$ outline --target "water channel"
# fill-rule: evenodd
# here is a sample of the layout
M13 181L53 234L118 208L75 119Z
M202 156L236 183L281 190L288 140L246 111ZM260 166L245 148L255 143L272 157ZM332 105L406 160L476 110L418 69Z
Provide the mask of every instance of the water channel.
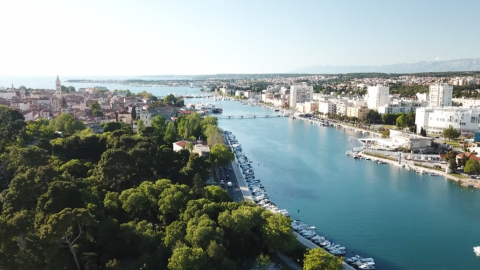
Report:
M221 128L234 132L247 155L253 162L258 177L267 189L270 199L283 208L287 208L293 217L316 227L319 232L327 235L337 243L348 248L350 254L358 254L373 257L376 261L378 269L432 270L449 269L480 269L480 259L475 256L472 247L480 245L480 190L465 188L445 178L418 174L392 165L380 165L373 162L348 158L344 153L359 144L347 138L361 136L357 133L328 127L320 127L286 118L219 119ZM245 114L273 114L273 110L243 105L237 102L223 101L215 103L224 109L224 114L234 115Z
M380 165L372 162L355 160L346 156L345 152L359 145L356 141L347 138L362 136L356 133L328 127L320 127L286 118L258 118L254 119L219 119L220 126L236 135L248 157L253 161L257 176L268 190L270 198L281 207L289 210L293 217L316 227L318 232L327 235L336 242L349 249L349 254L358 254L375 258L377 269L406 270L441 270L445 269L480 270L480 259L474 255L472 247L480 245L480 190L462 187L451 181L443 178L417 174L392 165ZM135 87L110 84L70 84L77 88L102 85L112 89L129 89L133 92L148 91L160 97L170 93L189 94L200 94L199 88L177 87ZM224 115L259 114L273 114L273 110L243 105L237 102L190 99L185 103L208 102L224 109ZM22 84L34 88L54 88L54 79L46 78L18 78L18 82L10 78L0 78L3 83L13 81L17 87Z

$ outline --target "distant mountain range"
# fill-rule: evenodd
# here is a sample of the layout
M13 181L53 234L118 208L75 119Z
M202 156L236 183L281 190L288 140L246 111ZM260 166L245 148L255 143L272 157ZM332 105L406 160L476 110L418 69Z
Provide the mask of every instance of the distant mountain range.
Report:
M416 63L408 63L387 65L375 66L323 66L321 65L308 67L297 69L292 72L297 73L322 74L356 73L368 73L372 72L383 73L411 73L434 72L463 71L480 71L480 58L474 58L470 59L463 59L440 61L432 61L430 62L424 61Z

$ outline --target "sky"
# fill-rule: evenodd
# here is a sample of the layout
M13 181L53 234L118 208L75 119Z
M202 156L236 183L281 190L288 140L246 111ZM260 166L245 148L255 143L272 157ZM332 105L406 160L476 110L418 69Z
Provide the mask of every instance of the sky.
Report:
M64 75L71 76L199 74L236 73L285 73L300 68L317 65L378 65L467 58L480 58L480 37L478 33L480 4L479 0L391 0L333 0L329 1L317 0L284 1L280 0L220 0L216 1L204 0L185 1L181 0L77 0L0 0L1 19L0 26L0 75Z

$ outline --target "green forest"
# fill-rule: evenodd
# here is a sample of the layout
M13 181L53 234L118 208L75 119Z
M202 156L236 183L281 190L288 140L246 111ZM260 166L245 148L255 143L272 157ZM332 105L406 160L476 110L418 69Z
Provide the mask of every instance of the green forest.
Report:
M175 128L171 123L156 123L162 126L148 127L138 134L134 134L128 127L117 126L115 130L99 135L93 134L88 130L79 130L69 136L52 139L37 138L29 145L22 143L29 135L21 115L7 107L0 106L0 130L3 148L0 158L0 170L2 189L0 200L0 269L182 269L240 269L245 262L253 261L262 254L289 250L295 247L296 241L290 226L291 219L265 210L250 203L234 203L225 191L217 186L203 186L214 163L222 161L222 153L213 154L213 160L201 157L186 150L173 152L171 142L185 136L216 136L216 118L203 119L193 116L181 120ZM217 152L228 151L226 147Z

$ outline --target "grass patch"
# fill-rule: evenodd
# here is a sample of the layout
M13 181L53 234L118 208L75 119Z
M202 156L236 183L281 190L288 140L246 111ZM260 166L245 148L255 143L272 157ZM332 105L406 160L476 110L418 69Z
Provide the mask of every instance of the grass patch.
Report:
M445 142L453 147L461 147L461 146L458 142L454 141L447 141Z
M367 155L379 158L386 159L394 161L398 161L398 159L396 158L391 157L382 155L380 154L371 153L367 152L363 152Z
M461 174L455 173L451 173L450 175L460 178L467 178L467 176Z

